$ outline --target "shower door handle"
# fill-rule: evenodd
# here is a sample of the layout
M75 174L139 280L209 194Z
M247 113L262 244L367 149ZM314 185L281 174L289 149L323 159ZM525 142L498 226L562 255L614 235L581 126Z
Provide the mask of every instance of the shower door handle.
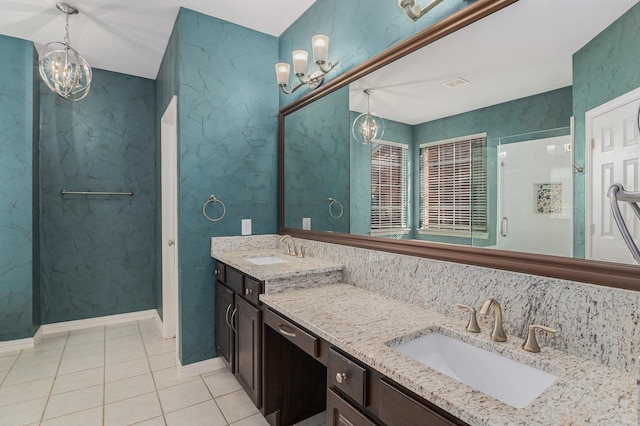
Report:
M503 237L507 237L508 233L508 218L506 217L501 218L500 235Z

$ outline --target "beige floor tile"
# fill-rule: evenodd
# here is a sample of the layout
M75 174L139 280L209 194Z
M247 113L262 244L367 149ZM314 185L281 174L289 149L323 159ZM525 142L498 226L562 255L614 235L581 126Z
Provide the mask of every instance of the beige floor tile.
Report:
M121 349L106 352L106 365L111 365L143 358L146 358L146 353L142 344L140 342L139 346L126 347Z
M67 346L83 345L88 344L98 343L104 341L104 331L99 332L92 332L76 334L70 334L67 341Z
M9 371L10 370L0 370L0 384L1 386L4 379L7 375Z
M161 417L155 417L155 418L144 421L143 422L135 423L135 426L165 426L166 424L163 416L159 416Z
M103 410L102 405L98 407L83 411L43 421L39 426L102 426L103 422Z
M57 394L76 390L94 386L104 383L104 367L97 367L99 368L90 369L72 373L57 376L53 387L52 394Z
M50 377L54 377L58 368L59 362L49 362L23 368L13 368L6 377L2 385L7 386L20 383L24 383Z
M91 408L102 406L103 402L103 386L100 385L50 396L43 419L50 419L90 409Z
M30 382L7 386L0 387L0 406L5 406L22 402L48 397L53 383L54 377L52 377Z
M18 358L18 354L10 356L0 357L0 370L7 370L11 368L14 364Z
M186 383L162 390L158 392L163 409L165 414L203 402L213 399L207 388L201 380L195 381Z
M175 366L170 368L162 370L154 371L153 374L157 389L160 390L164 389L184 383L190 382L191 381L200 380L200 376L191 376L184 378L178 378L177 368Z
M257 409L245 392L242 390L215 399L223 413L229 423L233 423L258 413Z
M97 343L84 345L70 346L66 347L63 354L63 359L65 359L89 356L98 353L104 353L104 342L99 342Z
M137 323L132 323L134 324L129 324L113 326L107 326L105 335L107 340L118 338L126 336L130 336L134 335L138 336L140 335L140 331Z
M152 371L162 370L168 368L176 366L176 356L175 352L169 352L157 355L149 356L149 361Z
M146 374L108 383L105 386L105 403L107 404L129 398L157 391L156 390L152 376L149 372L148 374Z
M7 352L0 351L0 358L11 357L17 358L23 350L14 350L10 351L5 351Z
M176 343L175 339L161 339L163 340L149 342L145 341L145 347L146 351L149 356L161 354L169 352L174 352L175 354L176 348Z
M105 405L105 413L104 426L119 426L132 424L155 418L162 415L162 411L158 399L157 394L153 393Z
M215 399L216 398L242 389L241 385L229 371L221 371L213 375L205 376L204 380Z
M104 366L104 352L100 353L95 353L90 355L69 357L63 357L58 374L67 374L80 371L102 367Z
M181 426L185 425L194 426L226 426L227 423L219 408L213 400L209 400L165 415L167 426Z
M41 339L35 347L35 348L26 349L25 351L38 350L47 350L57 348L63 348L67 341L68 336L68 332L64 332L53 335L49 335Z
M147 358L139 359L106 366L105 380L108 382L115 381L144 374L151 372Z
M54 362L58 362L61 360L63 348L56 348L49 350L42 350L31 352L24 352L19 356L14 365L14 368L21 368L30 367L39 364Z
M269 426L269 424L263 416L259 413L254 415L236 422L232 423L232 426Z
M110 339L105 341L105 345L106 351L112 351L121 349L126 348L131 348L139 346L139 347L143 348L143 341L140 335L130 335L128 336L123 336Z
M39 423L47 401L47 398L42 398L36 400L20 403L4 407L0 407L0 426L9 426L24 425L32 423Z

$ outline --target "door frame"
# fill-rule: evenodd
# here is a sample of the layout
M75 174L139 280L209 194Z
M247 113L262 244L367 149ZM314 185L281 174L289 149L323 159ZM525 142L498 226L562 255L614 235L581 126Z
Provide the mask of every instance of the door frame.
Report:
M165 339L176 337L176 347L178 343L179 326L179 308L178 243L177 178L178 174L177 149L177 97L174 95L161 118L161 197L162 201L161 212L162 280L163 335ZM173 249L175 253L171 257L167 251L169 247L169 239L174 241ZM167 268L171 262L173 268Z
M622 106L640 99L640 88L636 88L624 94L590 110L585 113L585 165L584 169L585 179L585 259L592 259L592 248L593 240L591 231L592 229L593 217L592 213L593 203L592 193L593 189L592 180L593 154L592 143L594 137L592 129L593 125L593 120L600 115L610 112Z

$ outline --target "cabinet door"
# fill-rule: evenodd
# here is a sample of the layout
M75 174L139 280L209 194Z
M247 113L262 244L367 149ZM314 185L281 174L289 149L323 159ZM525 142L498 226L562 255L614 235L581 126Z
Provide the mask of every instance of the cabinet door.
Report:
M237 313L234 318L236 333L236 365L236 377L256 406L260 407L260 396L261 374L260 361L261 363L261 312L246 301L240 297L236 297L236 303Z
M329 388L327 395L327 426L375 426L376 424L371 421L354 407L344 400Z
M234 371L233 360L234 338L233 332L229 325L234 308L234 293L230 289L218 282L216 286L215 319L216 318L215 330L216 342L216 350L218 354L225 362L232 371Z

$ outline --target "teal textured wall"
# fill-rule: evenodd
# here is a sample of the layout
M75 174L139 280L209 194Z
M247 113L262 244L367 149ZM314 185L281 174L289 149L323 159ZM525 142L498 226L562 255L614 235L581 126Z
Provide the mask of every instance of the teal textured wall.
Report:
M210 254L210 236L241 235L241 219L251 218L254 234L274 233L277 229L277 135L278 86L274 83L273 65L277 60L277 38L186 9L181 9L158 78L158 104L162 110L156 112L157 120L173 95L178 94L179 184L179 274L180 358L183 366L216 356L214 337L214 291L213 264ZM226 216L219 222L208 222L201 213L202 207L209 194L214 194L226 204Z
M34 113L36 103L34 93L34 50L31 42L0 35L0 76L0 159L0 234L2 238L0 245L0 341L32 337L38 314L33 312L34 289L38 284L34 279L34 247L33 240L34 208L33 201L36 197L33 178L34 140L37 136L37 118Z
M311 229L317 230L349 233L349 175L349 144L350 124L348 107L349 103L349 90L346 86L287 116L285 124L285 131L287 142L285 149L284 164L286 178L284 191L285 197L285 227L302 228L302 217L311 218ZM329 214L328 197L338 200L343 206L343 215L336 219ZM340 208L335 204L332 209L333 216L339 216Z
M153 213L155 209L154 150L155 83L151 80L94 69L92 87L88 97L79 102L70 102L59 97L42 84L41 92L40 179L41 215L40 219L42 291L42 322L49 323L81 319L150 309L155 306L154 286L155 280L155 235ZM62 188L78 191L134 191L134 196L59 195Z
M575 164L582 165L585 161L585 113L590 110L630 91L640 86L640 25L640 3L634 6L626 13L577 52L573 57L573 110L575 118L575 147L574 152ZM574 257L584 257L585 249L585 212L584 208L585 192L584 174L577 174L574 183L574 195L576 202L576 209L574 213Z

